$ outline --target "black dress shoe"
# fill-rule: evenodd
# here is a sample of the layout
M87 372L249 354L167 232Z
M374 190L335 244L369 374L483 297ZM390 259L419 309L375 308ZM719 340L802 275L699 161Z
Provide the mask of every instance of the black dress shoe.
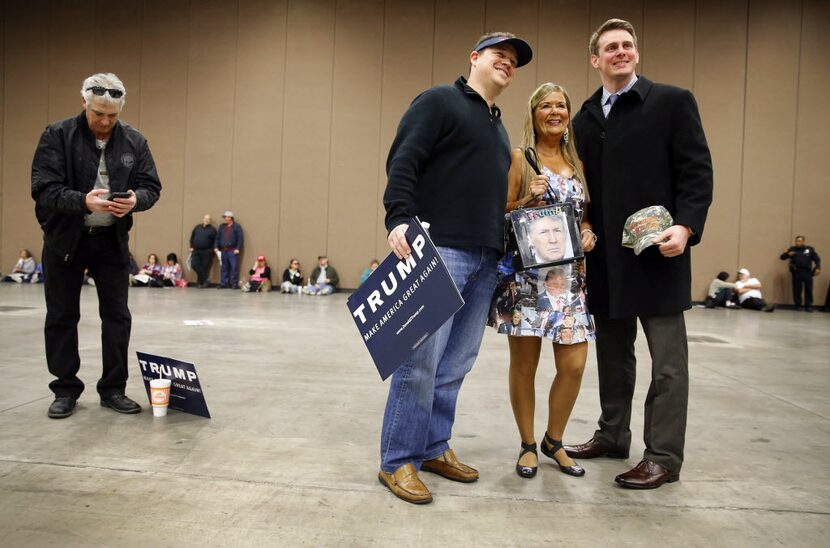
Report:
M123 394L116 394L105 397L101 397L100 406L110 408L120 413L129 414L133 414L141 412L142 409L140 405Z
M587 459L602 457L620 459L627 459L629 456L628 450L621 450L613 448L605 442L595 438L594 438L583 444L571 446L564 446L567 455L572 458Z
M670 483L679 480L679 473L673 473L668 469L644 458L637 466L625 473L617 476L615 480L621 487L633 489L652 489L657 488L666 483Z
M48 409L48 417L57 419L69 417L73 412L76 405L76 398L70 397L56 397Z
M561 440L556 440L550 437L546 432L540 446L542 453L554 460L561 471L566 474L571 476L580 477L585 475L585 470L579 465L575 463L570 466L562 465L555 456L556 452L563 448Z
M532 453L538 457L537 448L537 443L527 444L521 441L521 449L516 466L516 472L520 477L528 479L533 478L537 474L538 468L537 466L525 466L518 463L526 453Z

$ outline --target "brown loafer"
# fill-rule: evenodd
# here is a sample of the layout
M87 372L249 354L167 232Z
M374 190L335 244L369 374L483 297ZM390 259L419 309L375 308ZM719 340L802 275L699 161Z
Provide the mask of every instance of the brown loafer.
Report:
M460 462L457 458L452 449L448 449L440 456L434 459L424 461L421 466L421 470L431 472L439 475L451 480L465 483L476 482L479 478L479 474L477 470Z
M403 500L415 504L426 504L432 502L432 496L429 490L419 479L418 472L412 464L408 463L400 467L391 474L380 471L378 477L380 483L387 487L394 495Z
M658 464L648 460L643 459L637 466L625 473L617 476L615 480L621 487L633 489L652 489L657 488L666 483L670 483L679 480L679 473L673 473L668 469Z
M628 450L619 450L612 447L604 441L594 438L585 443L577 445L565 445L564 448L567 455L572 458L579 459L588 459L602 457L620 459L627 459L629 455Z

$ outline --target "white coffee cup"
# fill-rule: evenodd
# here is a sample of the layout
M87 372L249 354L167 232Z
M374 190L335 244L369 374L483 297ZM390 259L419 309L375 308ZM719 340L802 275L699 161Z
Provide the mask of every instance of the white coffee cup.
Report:
M171 379L151 379L150 384L151 402L153 410L153 417L161 417L166 416L169 404L169 400L171 384Z

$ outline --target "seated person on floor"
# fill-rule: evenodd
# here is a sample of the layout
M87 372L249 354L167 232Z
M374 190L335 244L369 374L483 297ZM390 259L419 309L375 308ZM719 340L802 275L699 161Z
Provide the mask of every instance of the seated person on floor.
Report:
M379 261L377 259L373 259L370 263L369 268L365 269L361 276L360 281L361 286L376 269L379 265Z
M37 267L36 263L28 249L21 249L19 252L19 257L15 264L11 273L3 278L4 283L5 282L27 283L31 281Z
M751 278L749 270L745 268L741 268L738 273L738 279L735 284L740 307L768 312L774 312L775 305L766 303L763 298L760 290L762 286L760 282L757 278Z
M133 285L137 286L162 287L161 266L158 261L158 257L155 253L150 253L147 258L147 262L143 266L136 275L133 276Z
M705 302L705 308L728 307L732 307L736 306L733 300L735 285L734 283L727 282L729 275L727 272L722 271L717 276L710 284Z
M161 282L164 287L186 287L186 283L183 279L183 274L181 266L178 264L177 255L174 253L168 253L166 260L166 264L161 267Z
M304 293L314 295L328 295L334 292L339 284L339 277L334 267L329 265L327 256L322 255L318 257L318 266L313 270L309 279L309 284L303 289Z
M301 291L303 282L303 276L300 269L300 263L298 259L291 259L288 268L285 269L282 276L282 282L280 288L280 293L298 293Z
M265 256L260 255L249 272L250 277L248 281L243 283L241 288L243 292L267 292L271 291L271 269L267 264Z

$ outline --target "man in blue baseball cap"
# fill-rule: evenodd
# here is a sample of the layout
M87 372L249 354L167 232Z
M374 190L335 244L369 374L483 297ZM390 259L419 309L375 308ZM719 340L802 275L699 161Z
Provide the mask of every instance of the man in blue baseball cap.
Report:
M398 497L412 504L431 503L432 495L419 478L419 471L428 471L454 481L473 482L480 476L475 469L459 461L449 445L459 390L478 353L496 280L496 264L503 250L503 220L511 146L494 101L511 82L517 69L532 60L531 46L508 32L482 35L469 55L470 78L459 77L453 85L436 86L418 95L403 116L387 160L388 181L384 197L389 246L401 260L411 253L404 234L412 217L431 223L430 234L466 304L410 356L393 375L382 426L380 482Z

